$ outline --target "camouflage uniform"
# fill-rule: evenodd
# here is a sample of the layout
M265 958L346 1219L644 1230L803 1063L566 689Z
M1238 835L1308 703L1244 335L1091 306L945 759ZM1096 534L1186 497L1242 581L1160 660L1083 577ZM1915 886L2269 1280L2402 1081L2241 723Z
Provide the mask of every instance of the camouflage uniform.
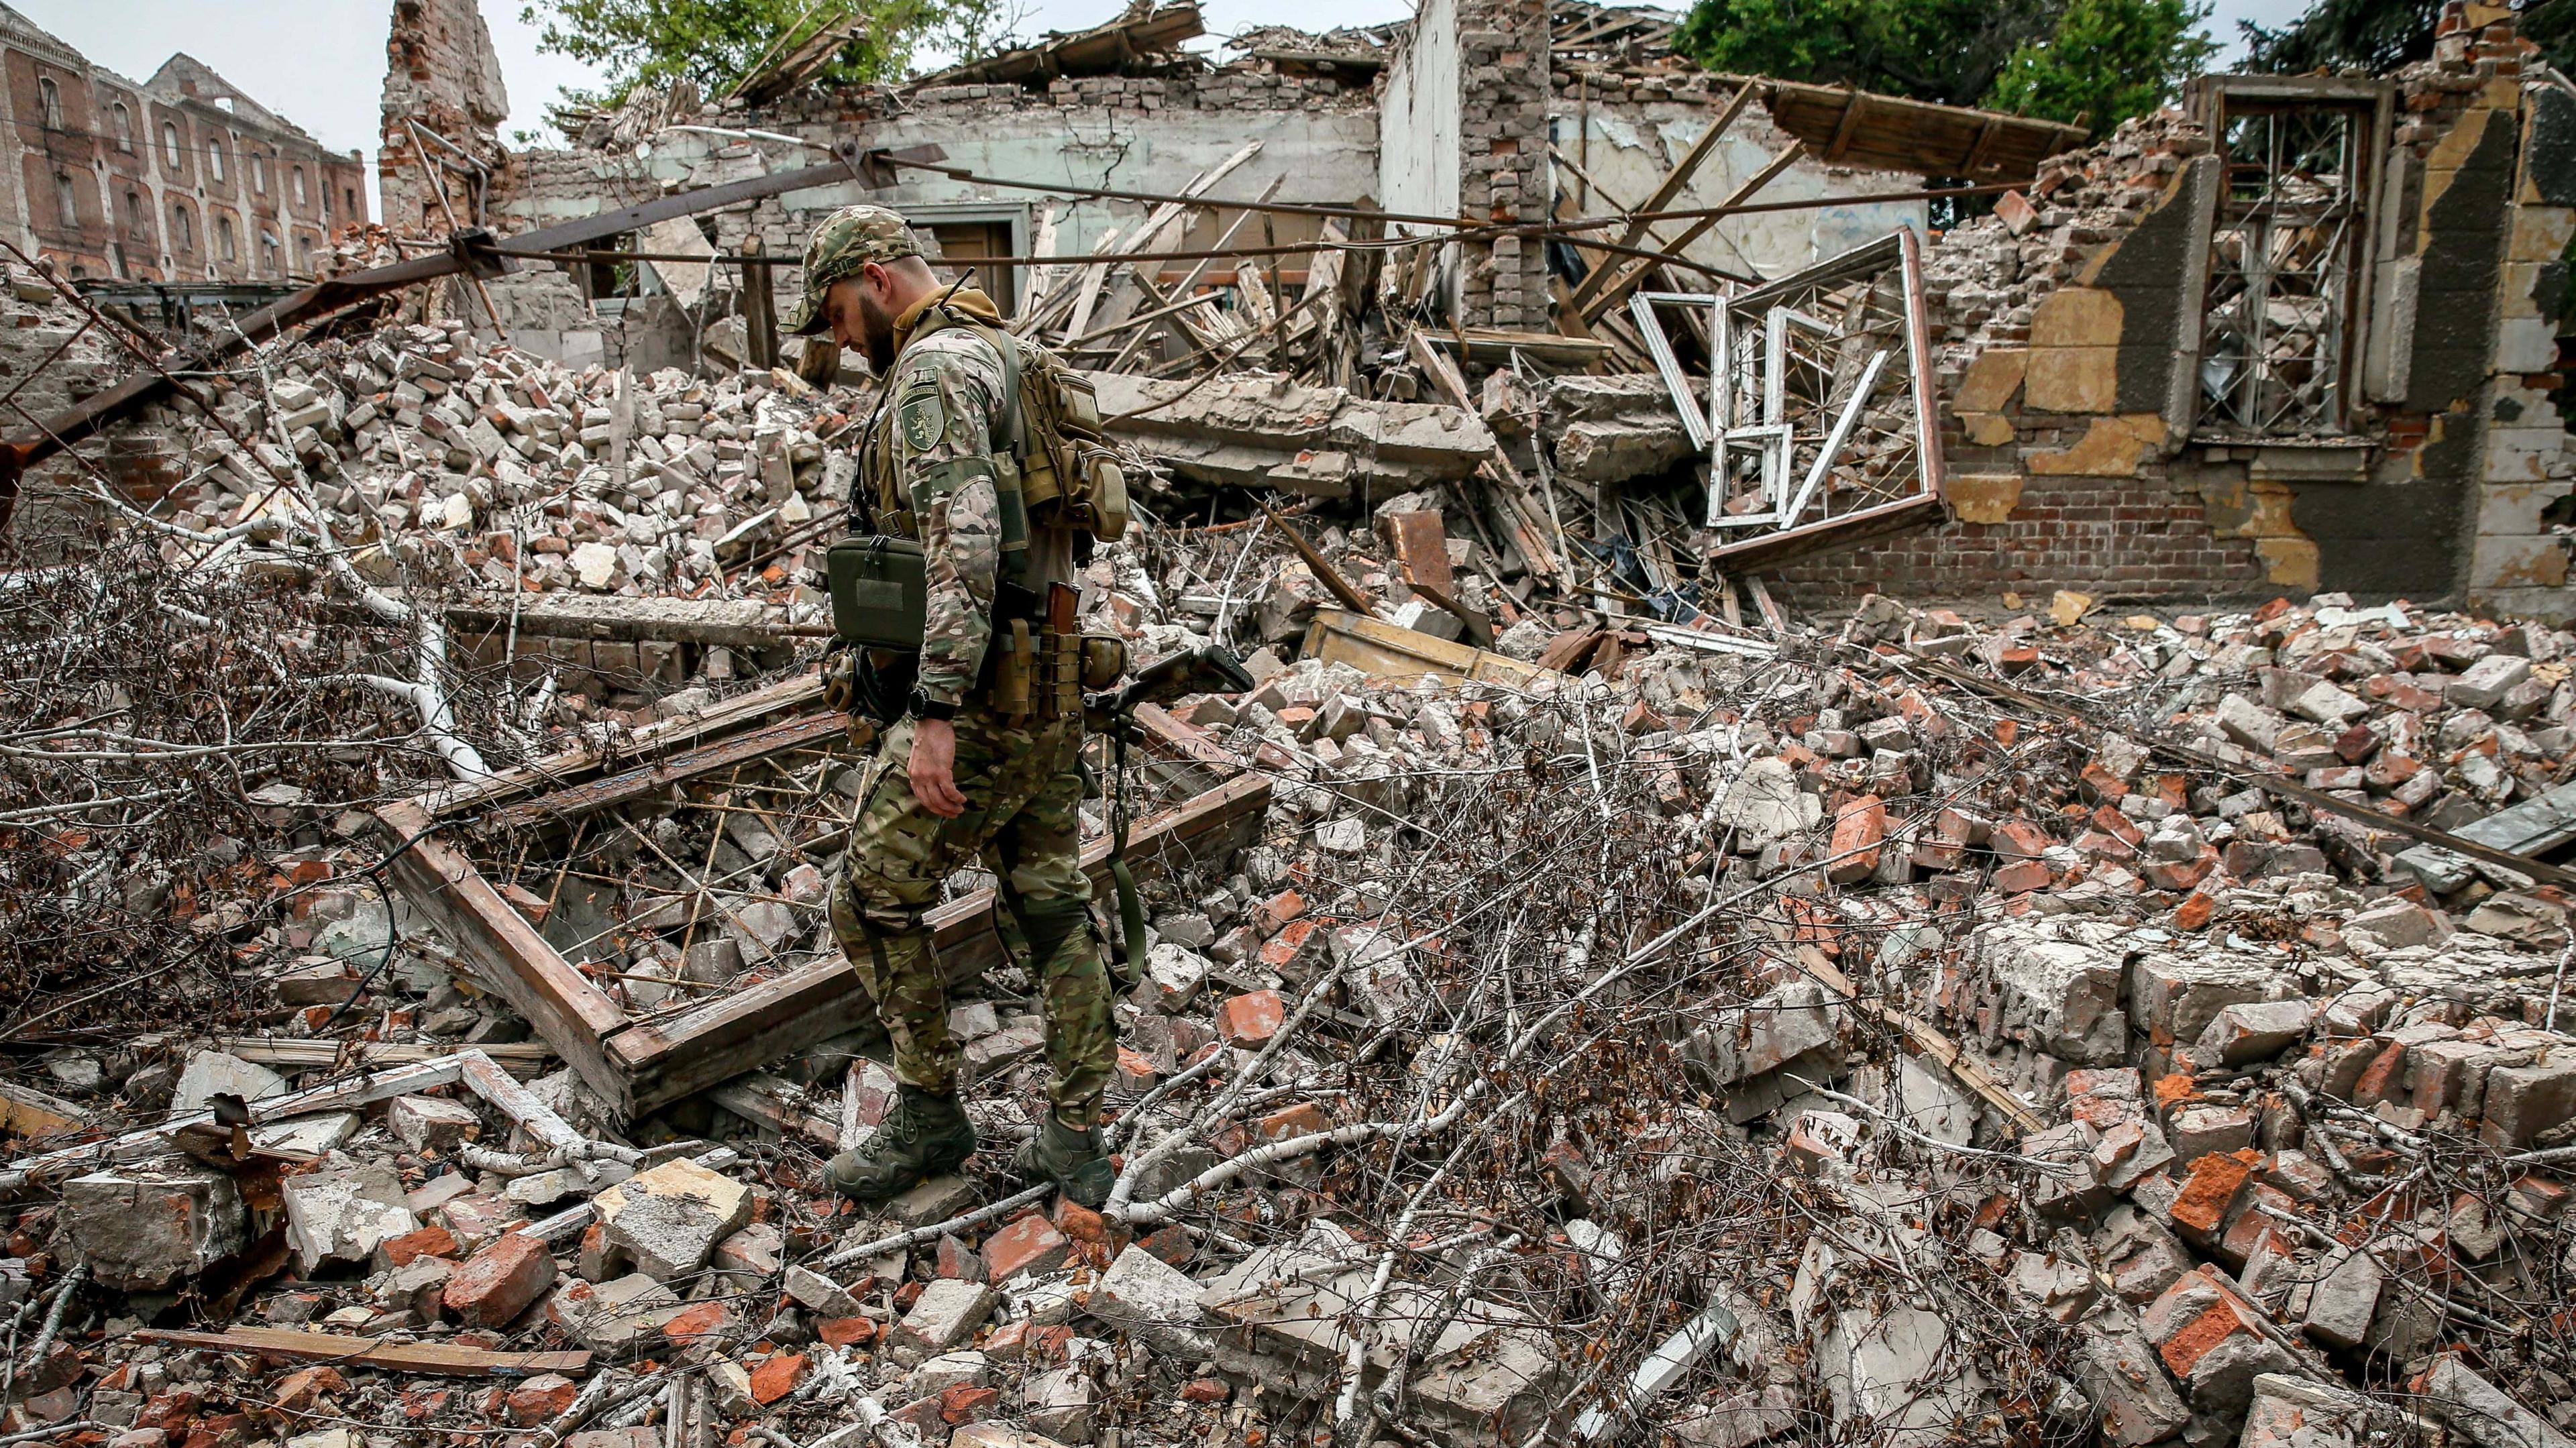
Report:
M898 1080L937 1095L954 1094L963 1053L948 1032L946 986L924 919L947 876L980 856L1003 883L1009 935L1019 936L1044 995L1053 1114L1068 1129L1091 1126L1114 1067L1116 1044L1110 980L1089 921L1090 882L1079 864L1080 719L1015 721L992 707L980 687L1002 567L1001 502L994 475L997 453L1006 455L1002 360L991 340L966 326L946 325L915 339L928 304L896 319L897 354L868 444L889 454L863 460L860 488L880 478L899 492L873 499L879 529L893 532L907 513L924 547L928 590L917 687L933 703L955 705L955 781L968 809L953 821L935 816L915 797L906 768L916 728L909 716L882 735L831 901L831 925L892 1039ZM864 263L920 254L917 242L890 211L852 206L829 218L807 247L804 302L790 328L818 331L822 291ZM1072 538L1064 529L1031 529L1027 583L1071 582ZM948 311L997 323L994 307L980 292L960 288L931 299Z

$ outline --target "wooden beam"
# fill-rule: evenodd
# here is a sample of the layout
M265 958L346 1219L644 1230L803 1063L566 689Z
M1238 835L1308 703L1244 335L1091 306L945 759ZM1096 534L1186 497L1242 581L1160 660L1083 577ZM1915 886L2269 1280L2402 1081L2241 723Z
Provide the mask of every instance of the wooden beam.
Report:
M253 1353L263 1357L423 1375L482 1377L523 1377L546 1373L581 1374L589 1371L593 1354L585 1350L554 1352L501 1352L436 1342L397 1343L374 1338L286 1329L246 1327L210 1332L143 1328L131 1334L137 1340L190 1348Z
M751 761L765 755L810 746L846 733L846 716L832 712L800 716L709 745L677 753L645 766L550 792L498 810L487 817L487 827L498 830L518 829L577 817L660 793L688 779Z
M1847 95L1834 133L1824 153L1824 159L1829 163L1839 163L1848 151L1868 108L1870 98L1866 92L1853 89Z
M1640 258L1620 262L1617 278L1601 287L1591 300L1577 307L1588 326L1617 304L1641 276L1658 261ZM1715 210L1719 212L1744 204L1805 153L1804 143L1794 141L1743 183ZM1666 249L1667 254L1678 255L1720 221L1723 216L1714 214L1697 218Z
M638 1113L684 1098L855 1027L874 1015L855 974L838 958L826 957L685 1012L623 1031L608 1045ZM1267 776L1247 774L1139 823L1130 836L1130 863L1142 876L1162 867L1168 859L1219 847L1230 849L1261 820L1272 790ZM926 917L944 972L953 983L972 978L999 960L1000 948L991 923L996 898L988 887L944 905ZM1097 889L1106 879L1110 841L1101 837L1085 845L1081 863Z
M1721 112L1667 172L1647 200L1634 209L1641 213L1663 212L1680 192L1756 93L1753 82L1740 87ZM1606 253L1603 264L1593 268L1574 292L1573 305L1588 318L1596 314L1585 305L1600 293L1606 271L1619 253ZM1635 247L1652 231L1653 223L1630 220L1615 244L1620 247ZM1677 252L1686 241L1669 249Z
M603 1041L626 1024L623 1011L564 958L491 884L464 854L436 836L437 825L413 802L378 807L377 818L394 840L410 842L392 855L390 875L409 902L431 918L476 966L483 983L501 995L593 1089L622 1106L624 1081L603 1048Z

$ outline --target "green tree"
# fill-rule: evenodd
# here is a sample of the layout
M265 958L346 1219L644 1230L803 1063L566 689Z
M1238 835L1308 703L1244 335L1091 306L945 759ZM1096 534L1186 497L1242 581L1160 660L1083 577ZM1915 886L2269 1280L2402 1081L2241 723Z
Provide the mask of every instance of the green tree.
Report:
M2180 83L2215 50L2199 27L2207 12L2185 0L1697 0L1677 38L1678 47L1712 69L1831 84L1955 105L1996 107L2068 121L2081 114L2096 132L2171 100Z
M2354 71L2377 75L2431 57L2443 0L2318 0L2288 25L2273 29L2242 20L2237 24L2248 51L2245 69L2284 74ZM2576 0L2541 0L2520 10L2519 31L2540 46L2543 57L2563 72L2576 62Z
M2070 0L2049 39L2023 43L2006 63L1986 102L1992 107L2034 117L2088 125L2099 132L2126 118L2151 112L2176 96L2183 82L2202 69L2218 47L2201 27L2210 10L2181 0Z
M830 28L860 21L854 33L812 77L825 84L856 84L900 80L918 49L933 47L972 57L992 43L1007 21L1003 0L532 0L521 10L524 22L542 25L539 47L602 68L607 83L597 91L565 91L561 108L614 107L640 87L655 89L686 79L708 97L721 97L757 68Z

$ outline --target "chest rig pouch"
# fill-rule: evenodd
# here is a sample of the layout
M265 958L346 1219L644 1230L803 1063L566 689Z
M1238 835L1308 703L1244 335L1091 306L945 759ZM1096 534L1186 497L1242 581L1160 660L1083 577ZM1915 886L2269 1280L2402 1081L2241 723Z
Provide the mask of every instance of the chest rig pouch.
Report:
M873 495L869 518L878 531L842 538L827 550L825 570L838 640L878 654L918 654L926 631L926 564L917 521L895 478L886 424L895 398L891 386L881 398L862 435L860 488ZM1006 586L1026 596L1028 522L1016 464L1022 425L1017 347L997 331L995 344L1003 369L1004 417L995 452L994 472L1002 531L1001 579L997 581L996 636L1001 633L999 586Z

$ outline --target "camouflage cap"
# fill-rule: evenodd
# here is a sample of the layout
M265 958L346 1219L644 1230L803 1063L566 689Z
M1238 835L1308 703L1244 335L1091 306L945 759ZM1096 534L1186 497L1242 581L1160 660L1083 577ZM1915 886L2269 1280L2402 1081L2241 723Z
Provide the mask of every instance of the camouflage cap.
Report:
M833 282L856 274L865 264L925 255L920 242L898 213L875 205L851 205L835 211L811 232L803 257L803 295L787 327L791 334L811 334L825 329L824 295Z

